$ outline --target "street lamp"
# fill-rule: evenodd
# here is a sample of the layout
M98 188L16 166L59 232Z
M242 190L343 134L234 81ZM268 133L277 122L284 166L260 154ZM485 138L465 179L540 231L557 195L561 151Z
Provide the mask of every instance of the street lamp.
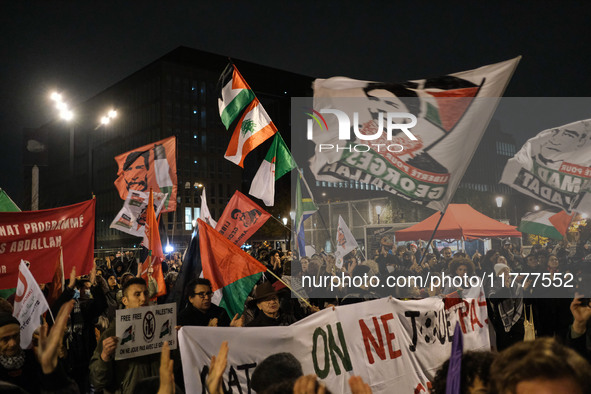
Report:
M59 117L67 122L69 122L74 118L74 114L69 108L67 103L63 101L62 93L55 92L51 92L50 98L55 104L56 109L59 111ZM74 167L74 127L72 124L70 127L70 150L69 155L70 173L71 179L73 179Z
M89 179L89 186L90 192L94 194L94 185L93 181L94 175L94 162L93 164L94 149L96 148L93 143L94 140L90 134L88 138L88 158L89 162L88 166L90 174ZM95 131L102 127L108 126L111 122L111 120L117 117L117 111L114 109L110 109L100 118L100 122L94 129Z
M498 209L499 220L502 216L501 211L501 206L502 208L504 198L501 196L497 196L495 199L496 205Z
M539 205L535 205L534 207L534 211L539 211L540 210L540 206Z
M100 118L100 123L95 129L95 130L99 128L102 125L108 125L111 121L113 119L117 117L117 111L113 109L110 109L105 115Z
M503 203L503 197L501 196L499 196L495 198L496 204L498 208L501 208Z
M382 212L382 207L379 205L378 204L375 208L375 209L377 216L377 224L380 224L380 216Z
M287 224L288 220L287 217L283 217L282 220L284 227L286 231L285 240L285 251L287 252L289 248L288 247L289 229L288 231Z

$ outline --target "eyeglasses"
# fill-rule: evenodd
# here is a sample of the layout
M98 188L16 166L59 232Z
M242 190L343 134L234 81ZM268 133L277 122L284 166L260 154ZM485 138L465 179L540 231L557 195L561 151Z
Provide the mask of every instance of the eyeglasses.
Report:
M204 292L194 293L194 295L198 296L202 299L204 299L206 297L212 297L213 293L214 292L209 291L208 292Z

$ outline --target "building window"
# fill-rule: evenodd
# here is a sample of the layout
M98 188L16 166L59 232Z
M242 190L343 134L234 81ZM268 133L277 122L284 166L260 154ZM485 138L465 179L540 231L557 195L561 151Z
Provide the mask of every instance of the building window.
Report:
M193 221L192 214L192 208L190 207L185 207L185 230L190 231L192 230L192 219Z

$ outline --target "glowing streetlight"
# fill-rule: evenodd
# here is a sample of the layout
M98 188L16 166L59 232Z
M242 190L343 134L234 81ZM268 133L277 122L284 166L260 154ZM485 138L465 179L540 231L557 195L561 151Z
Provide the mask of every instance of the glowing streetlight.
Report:
M534 207L534 211L539 211L540 210L540 206L539 205L535 205Z
M503 203L503 197L501 196L499 196L495 198L496 204L498 208L501 208Z
M288 220L285 216L284 218L283 216L282 221L285 227L287 224Z
M174 251L174 247L172 246L173 245L167 244L165 248L165 253L169 254L173 252Z
M586 219L588 218L588 214L587 213L583 213L582 215L581 213L581 217L582 219Z
M100 118L100 123L97 127L97 129L102 125L106 126L106 125L110 124L111 120L115 118L117 115L117 111L114 109L110 109L105 115Z

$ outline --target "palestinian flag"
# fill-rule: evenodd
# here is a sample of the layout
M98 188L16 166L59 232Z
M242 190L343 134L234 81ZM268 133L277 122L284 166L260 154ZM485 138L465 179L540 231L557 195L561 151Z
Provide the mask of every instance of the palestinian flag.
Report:
M220 78L221 91L218 103L220 115L222 122L228 130L234 131L224 157L230 161L242 167L246 155L271 136L276 133L277 129L249 86L234 65L230 64L224 71Z
M550 210L544 210L526 214L521 220L518 230L524 233L532 234L559 240L563 239L574 214L570 215L563 211L558 212Z
M203 273L203 277L210 280L214 294L212 302L224 308L232 318L237 313L241 314L244 308L244 304L248 295L261 276L266 270L265 266L249 255L236 245L200 219L198 219L199 243Z
M279 133L276 133L272 144L264 160L258 170L252 182L249 194L262 200L266 206L274 206L275 181L296 167L296 164L285 142Z
M134 342L135 336L134 330L134 326L132 324L129 328L124 331L121 341L121 345L123 345L127 342Z
M162 326L160 332L159 338L161 338L165 336L170 334L170 320L167 320Z

